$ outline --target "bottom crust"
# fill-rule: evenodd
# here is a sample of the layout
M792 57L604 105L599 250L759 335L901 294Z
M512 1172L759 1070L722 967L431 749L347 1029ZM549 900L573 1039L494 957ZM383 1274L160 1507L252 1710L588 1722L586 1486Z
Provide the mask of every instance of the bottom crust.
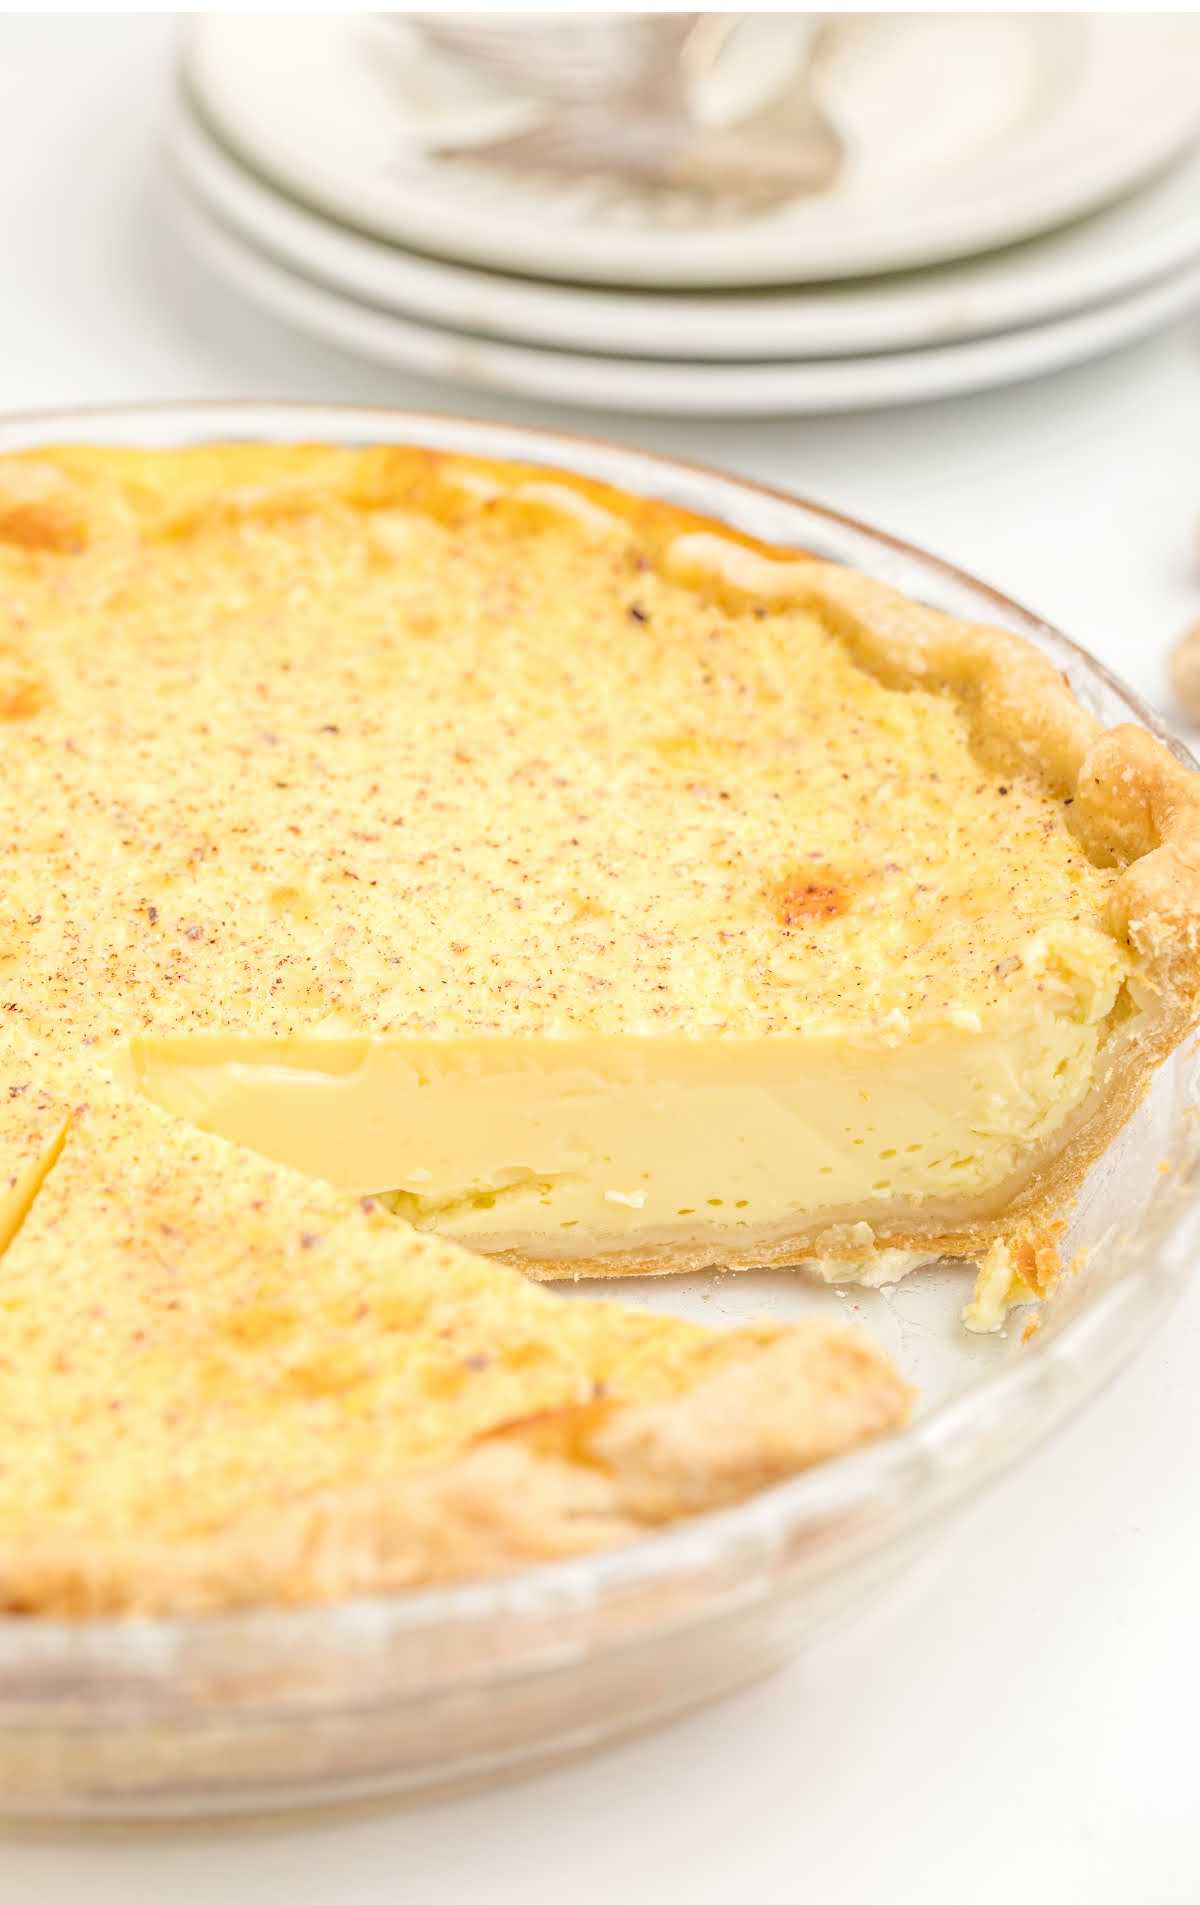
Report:
M747 1240L744 1233L696 1241L632 1247L577 1256L546 1256L525 1248L487 1252L486 1243L476 1240L475 1247L515 1266L533 1279L550 1281L804 1267L805 1259L867 1265L878 1250L913 1252L932 1259L950 1257L977 1264L1002 1249L1012 1261L1014 1300L1048 1295L1059 1270L1059 1247L1072 1206L1088 1173L1138 1107L1147 1092L1154 1068L1175 1048L1191 1026L1173 1022L1129 1038L1119 1059L1112 1059L1106 1081L1082 1109L1069 1140L1027 1177L1019 1191L999 1214L963 1221L908 1216L882 1222L874 1215L867 1242L853 1222L810 1222L787 1234Z

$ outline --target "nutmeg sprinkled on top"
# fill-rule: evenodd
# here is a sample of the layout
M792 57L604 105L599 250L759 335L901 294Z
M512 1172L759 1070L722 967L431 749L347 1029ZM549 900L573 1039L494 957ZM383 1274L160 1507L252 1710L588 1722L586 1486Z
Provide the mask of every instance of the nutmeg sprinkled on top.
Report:
M1003 991L1012 946L1050 922L1099 925L1116 872L1092 865L1042 779L977 757L966 703L939 685L894 685L861 666L830 625L796 606L738 600L712 576L679 577L665 553L683 523L656 505L606 505L604 491L413 451L223 445L169 453L66 449L0 459L0 838L0 1004L36 1032L103 1043L136 1032L555 1033L756 1035L837 1026L868 1039L903 1011L916 1026L981 1006Z

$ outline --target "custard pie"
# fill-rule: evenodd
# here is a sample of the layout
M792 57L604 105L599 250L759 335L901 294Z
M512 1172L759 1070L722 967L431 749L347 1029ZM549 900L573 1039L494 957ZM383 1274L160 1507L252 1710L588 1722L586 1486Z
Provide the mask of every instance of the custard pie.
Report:
M1082 1178L1197 1015L1200 984L1200 798L1195 780L1141 728L1101 729L1047 659L1015 635L950 619L871 579L547 468L489 464L416 449L222 444L165 452L62 447L0 459L0 712L4 717L0 1005L41 1050L95 1060L128 1096L349 1195L377 1199L410 1224L548 1278L807 1263L822 1274L880 1280L925 1257L983 1260L977 1324L1052 1281L1064 1222Z

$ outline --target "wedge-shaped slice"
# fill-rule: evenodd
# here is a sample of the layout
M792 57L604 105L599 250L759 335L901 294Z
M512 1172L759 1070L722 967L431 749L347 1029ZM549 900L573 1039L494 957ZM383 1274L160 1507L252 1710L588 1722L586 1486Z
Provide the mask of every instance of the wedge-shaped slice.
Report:
M358 1203L125 1096L99 1074L55 1075L50 1091L11 1055L5 1066L4 1173L44 1178L0 1264L0 1607L70 1615L304 1601L476 1576L620 1543L677 1516L728 1502L902 1423L910 1392L859 1331L817 1325L720 1332L614 1305L562 1300L452 1244L417 1234L368 1200Z

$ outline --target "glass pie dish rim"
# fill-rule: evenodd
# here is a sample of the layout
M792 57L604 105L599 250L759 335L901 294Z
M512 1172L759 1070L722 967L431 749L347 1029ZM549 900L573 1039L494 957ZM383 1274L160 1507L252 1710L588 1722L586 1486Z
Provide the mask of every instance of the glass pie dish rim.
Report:
M502 1625L527 1628L530 1648L489 1681L563 1666L580 1644L543 1631L555 1614L573 1614L641 1587L662 1586L736 1563L735 1603L771 1593L772 1569L789 1539L876 1502L887 1502L877 1539L936 1512L1012 1463L1090 1396L1143 1342L1176 1294L1188 1267L1159 1261L1150 1236L1133 1264L1048 1340L1031 1341L1019 1360L983 1375L969 1390L937 1405L899 1434L795 1476L734 1507L682 1521L615 1550L479 1582L300 1607L276 1606L214 1614L75 1620L0 1615L0 1729L5 1725L5 1673L35 1661L78 1676L90 1692L89 1716L141 1707L152 1687L173 1688L180 1657L195 1638L222 1650L234 1672L238 1659L252 1660L263 1639L301 1653L311 1643L381 1651L390 1638ZM408 442L560 467L674 502L694 492L686 506L720 521L731 520L717 504L740 496L745 513L828 526L831 535L883 549L916 571L933 572L966 600L994 608L1002 622L1043 643L1100 682L1187 765L1197 766L1189 751L1117 676L1074 641L997 589L917 545L775 486L631 445L492 420L356 404L238 399L63 407L0 417L0 451L55 441L183 443L220 437L264 440ZM444 1671L401 1691L411 1701L457 1682ZM759 525L749 533L782 541Z

